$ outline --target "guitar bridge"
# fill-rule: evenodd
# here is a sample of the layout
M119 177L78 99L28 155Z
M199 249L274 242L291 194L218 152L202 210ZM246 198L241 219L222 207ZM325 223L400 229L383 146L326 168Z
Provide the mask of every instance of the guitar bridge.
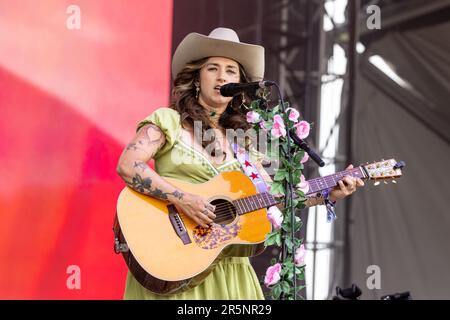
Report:
M176 209L175 205L171 204L167 206L169 214L169 218L175 231L185 245L191 243L191 240L183 222L182 221L179 214Z

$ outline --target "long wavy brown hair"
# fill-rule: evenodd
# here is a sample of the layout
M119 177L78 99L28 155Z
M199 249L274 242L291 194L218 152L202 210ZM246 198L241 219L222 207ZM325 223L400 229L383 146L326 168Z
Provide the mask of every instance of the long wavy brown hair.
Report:
M202 125L202 133L201 137L195 136L194 137L204 148L212 142L214 143L214 136L210 142L200 138L204 135L205 131L212 128L212 123L207 109L200 105L196 97L196 91L195 82L199 80L200 74L200 70L205 64L209 58L207 57L187 64L177 75L173 83L171 108L179 112L181 116L181 122L184 127L188 126L194 128L194 121L200 121ZM247 110L242 106L242 95L236 95L230 102L228 106L219 119L219 125L225 129L241 129L245 131L252 127L246 120L246 116ZM250 82L243 67L239 63L240 82L245 83ZM249 96L245 94L245 101L250 102ZM198 141L199 137L202 141Z

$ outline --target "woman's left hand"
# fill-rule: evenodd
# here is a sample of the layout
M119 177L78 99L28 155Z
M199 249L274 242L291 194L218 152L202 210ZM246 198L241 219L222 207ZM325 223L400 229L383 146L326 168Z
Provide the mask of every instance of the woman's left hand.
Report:
M349 176L345 176L342 180L338 181L338 186L337 186L330 192L329 199L332 201L334 201L345 198L355 192L358 187L360 187L364 186L364 183L362 179ZM352 163L344 170L348 170L353 168L353 167Z

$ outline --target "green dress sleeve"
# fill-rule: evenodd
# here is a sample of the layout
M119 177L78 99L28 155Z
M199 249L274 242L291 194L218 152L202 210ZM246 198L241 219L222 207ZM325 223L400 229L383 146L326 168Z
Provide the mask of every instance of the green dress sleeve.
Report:
M180 117L179 113L175 110L170 108L162 107L164 108L159 108L138 123L136 131L137 131L144 126L151 123L159 127L165 135L166 142L161 148L155 155L155 160L170 150L178 139L181 131Z

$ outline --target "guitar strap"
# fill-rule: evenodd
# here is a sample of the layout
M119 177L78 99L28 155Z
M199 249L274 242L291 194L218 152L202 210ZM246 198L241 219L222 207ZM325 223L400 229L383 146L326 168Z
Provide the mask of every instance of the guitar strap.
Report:
M268 188L266 182L262 179L261 175L256 167L250 160L249 155L245 148L241 147L236 143L233 143L232 146L233 151L238 161L239 161L244 172L250 179L254 184L260 193L264 192L268 192Z

